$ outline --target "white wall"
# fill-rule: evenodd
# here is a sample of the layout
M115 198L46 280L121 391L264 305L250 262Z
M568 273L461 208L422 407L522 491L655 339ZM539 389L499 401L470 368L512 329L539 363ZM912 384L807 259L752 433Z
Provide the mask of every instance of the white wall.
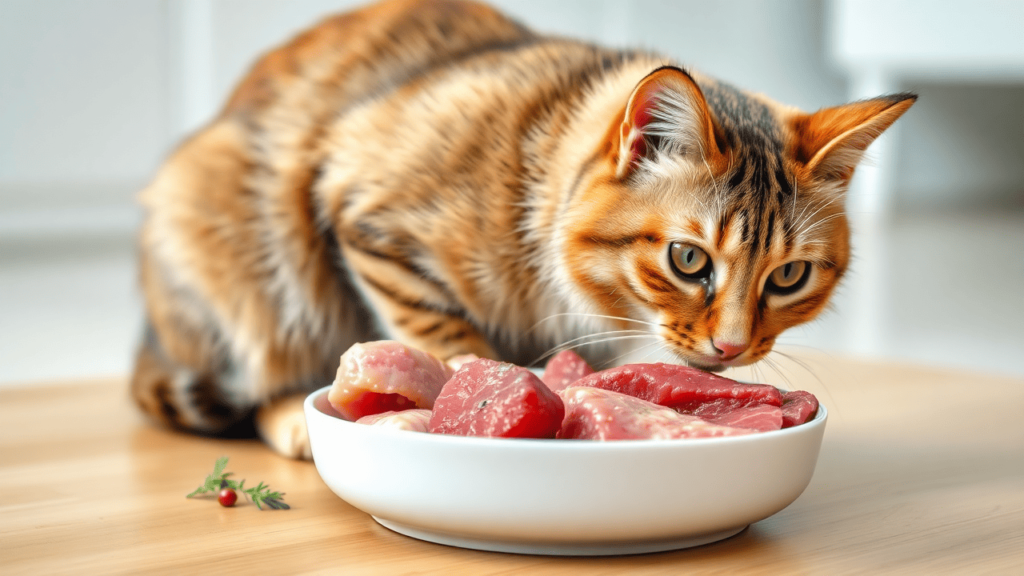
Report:
M154 169L168 144L165 22L163 5L157 1L113 0L72 1L4 0L0 5L0 211L65 202L81 203L127 201L124 182L139 182Z
M255 57L327 13L361 4L347 0L3 0L0 11L0 228L18 211L78 206L125 208L175 141L210 117ZM613 44L656 49L738 85L808 109L840 103L847 93L844 74L828 57L827 5L819 0L794 0L711 2L704 0L501 0L495 3L539 30ZM979 203L1015 204L1024 193L1024 86L989 81L985 84L910 83L923 94L919 103L903 123L896 180L899 202L913 206ZM976 41L985 40L985 30L968 31ZM942 10L943 3L932 3L933 10Z
M981 206L1024 210L1024 83L973 82L961 84L948 84L918 80L905 82L905 88L919 92L922 97L911 112L901 119L899 158L895 176L896 202L905 209L936 209Z

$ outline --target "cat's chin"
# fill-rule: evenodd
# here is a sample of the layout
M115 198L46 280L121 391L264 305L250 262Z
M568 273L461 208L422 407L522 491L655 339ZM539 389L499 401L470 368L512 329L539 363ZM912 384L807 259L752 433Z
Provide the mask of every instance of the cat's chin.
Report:
M705 365L698 362L690 361L687 363L690 367L698 369L707 372L717 373L725 370L727 366L721 364L711 365Z
M757 361L754 359L744 357L730 360L725 362L718 362L716 358L707 356L703 356L695 358L689 357L679 356L681 362L693 368L708 372L715 373L723 372L727 369L747 365Z
M721 372L728 368L732 363L727 363L715 362L715 357L685 355L675 352L674 354L675 358L673 363L681 364L707 372L712 372L714 373Z

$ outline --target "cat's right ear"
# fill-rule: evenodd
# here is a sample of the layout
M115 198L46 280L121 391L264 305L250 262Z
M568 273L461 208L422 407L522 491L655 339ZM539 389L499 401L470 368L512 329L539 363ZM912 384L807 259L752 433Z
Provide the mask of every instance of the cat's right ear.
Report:
M641 80L631 94L618 129L611 134L611 149L615 155L616 178L623 179L635 172L645 159L652 159L658 151L682 155L692 155L699 161L707 162L710 166L719 164L724 158L716 143L714 124L702 92L691 76L680 68L666 66L656 70Z
M802 114L795 117L792 124L796 137L795 157L808 173L819 179L848 181L868 146L916 102L917 95L909 93L900 93L820 110L812 114Z

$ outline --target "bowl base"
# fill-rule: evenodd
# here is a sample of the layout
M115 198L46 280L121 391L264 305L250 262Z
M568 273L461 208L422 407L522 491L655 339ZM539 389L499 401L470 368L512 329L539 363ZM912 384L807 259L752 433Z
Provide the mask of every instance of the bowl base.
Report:
M449 546L495 552L536 555L581 556L602 556L643 554L683 549L711 543L731 537L745 529L746 525L717 532L679 539L648 541L616 542L558 542L508 541L481 539L431 531L372 516L374 520L384 527L397 533L417 539Z

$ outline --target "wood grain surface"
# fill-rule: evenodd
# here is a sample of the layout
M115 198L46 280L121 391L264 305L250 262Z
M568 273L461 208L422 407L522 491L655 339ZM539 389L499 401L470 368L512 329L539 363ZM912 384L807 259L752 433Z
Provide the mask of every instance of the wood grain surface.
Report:
M170 432L146 423L129 404L124 380L117 379L4 389L0 398L0 574L236 573L253 574L341 573L346 574L761 574L1024 574L1024 380L914 367L814 357L810 372L790 367L790 385L815 392L831 413L814 480L792 506L725 541L693 549L648 555L596 558L524 556L464 550L418 541L390 532L328 491L311 463L289 461L275 456L256 441L201 438ZM222 509L214 499L185 499L185 495L201 483L220 455L230 456L229 470L253 483L261 480L285 492L291 511L260 511L250 504Z

